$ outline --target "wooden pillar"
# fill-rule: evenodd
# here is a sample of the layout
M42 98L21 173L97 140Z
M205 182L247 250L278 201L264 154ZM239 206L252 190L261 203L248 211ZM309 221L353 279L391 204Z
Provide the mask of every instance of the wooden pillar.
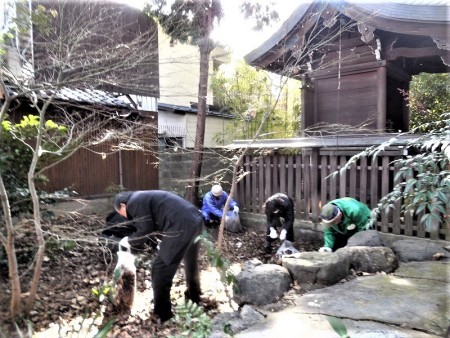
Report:
M387 70L385 66L382 66L377 69L377 109L377 130L384 132L386 128L386 100L387 94Z
M303 75L301 81L302 81L301 88L301 128L302 134L305 129L316 123L316 114L314 100L314 96L313 85L307 75Z

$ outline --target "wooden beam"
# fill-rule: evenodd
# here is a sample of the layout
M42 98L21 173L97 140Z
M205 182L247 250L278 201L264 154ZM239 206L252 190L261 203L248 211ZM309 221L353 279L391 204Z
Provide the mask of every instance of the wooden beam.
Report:
M441 50L436 47L409 48L407 47L401 47L397 48L394 48L386 52L385 55L386 60L394 60L400 57L413 58L417 58L433 56L437 55L438 57L449 52L447 51Z

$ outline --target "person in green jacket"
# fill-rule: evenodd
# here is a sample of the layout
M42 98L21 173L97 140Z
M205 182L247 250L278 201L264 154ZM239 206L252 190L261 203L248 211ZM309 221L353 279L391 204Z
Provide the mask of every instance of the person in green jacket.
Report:
M319 249L320 252L331 252L343 247L346 246L348 239L357 232L369 229L374 224L374 218L371 210L364 203L360 202L353 198L347 197L336 199L331 201L322 207L321 212L321 218L324 225L324 246Z

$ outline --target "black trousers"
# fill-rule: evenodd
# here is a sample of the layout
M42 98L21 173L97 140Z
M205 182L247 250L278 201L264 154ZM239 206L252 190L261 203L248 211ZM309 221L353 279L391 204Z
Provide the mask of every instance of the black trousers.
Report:
M170 298L170 293L174 276L182 260L176 260L169 265L166 265L158 254L152 266L152 285L154 296L154 312L163 322L173 317ZM200 242L191 244L185 253L183 259L187 286L186 297L196 303L200 303L200 297L201 293L199 273L198 257Z

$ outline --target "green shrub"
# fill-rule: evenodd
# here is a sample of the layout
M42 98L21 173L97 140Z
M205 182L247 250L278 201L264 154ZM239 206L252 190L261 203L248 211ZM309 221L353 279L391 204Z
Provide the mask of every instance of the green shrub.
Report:
M205 314L203 308L190 300L185 303L179 304L175 307L174 316L171 320L176 324L180 332L183 337L200 338L205 338L209 336L212 330L212 322L210 318Z
M19 123L15 124L7 120L3 121L0 132L0 172L2 176L9 199L12 215L16 216L22 213L32 212L32 209L27 177L33 154L32 145L37 134L39 122L39 117L34 115L29 115L23 117ZM46 149L50 152L56 150L55 139L66 133L66 127L58 125L50 120L45 123L46 139L48 141L43 143L42 149ZM47 179L45 176L39 176L34 178L36 184L44 183ZM40 155L40 164L44 164L50 154L46 153ZM39 188L38 195L45 197L46 193ZM38 163L37 170L41 167Z

